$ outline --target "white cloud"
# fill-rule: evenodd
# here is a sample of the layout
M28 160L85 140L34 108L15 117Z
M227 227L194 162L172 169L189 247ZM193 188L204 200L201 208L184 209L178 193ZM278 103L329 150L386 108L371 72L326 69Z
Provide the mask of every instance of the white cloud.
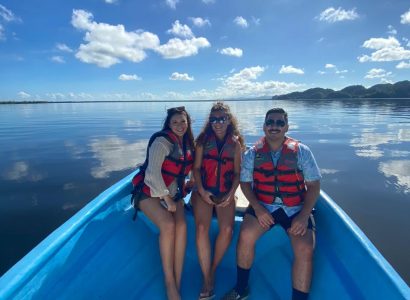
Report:
M249 26L247 20L241 16L237 16L234 20L234 23L239 26L243 28L247 28Z
M392 72L387 72L383 69L374 68L370 70L369 69L366 76L364 77L368 79L381 78L385 78L392 75Z
M124 81L140 80L141 80L141 78L135 74L131 75L123 74L121 74L118 79Z
M121 62L122 59L134 62L140 62L146 58L145 49L155 49L159 44L159 38L154 34L140 30L129 32L126 31L123 25L118 25L114 26L106 23L98 23L93 20L93 15L89 12L82 10L73 10L72 18L71 22L74 27L86 33L84 37L85 44L81 44L78 51L75 56L83 62L97 65L106 68Z
M409 11L408 11L402 15L401 16L401 24L410 24L410 8Z
M23 91L20 91L18 94L19 99L20 98L25 99L31 98L31 95Z
M58 63L65 63L65 61L63 57L61 56L52 56L51 59L51 61Z
M320 21L324 21L330 23L341 22L339 21L354 20L356 19L360 16L356 13L356 9L354 8L351 10L345 10L340 7L336 9L332 7L330 7L325 10L321 12L321 14L317 17Z
M175 9L176 9L176 4L180 3L179 2L179 0L166 0L166 3L170 8Z
M56 46L57 49L63 52L65 52L72 53L73 51L72 49L65 44L63 43L57 43Z
M219 51L221 54L229 56L242 57L243 53L242 49L229 47L227 48L225 48Z
M325 68L329 69L332 68L336 68L336 66L332 64L329 64L329 63L325 65Z
M8 9L4 6L0 4L0 18L3 19L4 22L21 22L21 19L15 15L12 11Z
M400 42L394 37L389 36L391 37L387 38L372 38L368 40L363 43L362 47L370 49L378 50L386 48L395 48L400 47Z
M255 25L260 25L260 18L255 18L257 17L252 16L252 20Z
M195 55L197 54L199 49L202 48L210 47L210 44L206 38L201 37L199 38L194 38L186 40L182 40L177 38L170 39L167 43L160 46L154 50L160 53L165 59L173 59Z
M302 69L296 68L291 65L287 66L282 65L281 69L279 70L279 74L304 74L304 71Z
M118 0L104 0L106 4L107 3L110 4L114 4L118 2Z
M209 20L208 19L204 19L200 17L190 17L190 19L194 25L198 27L202 27L207 26L205 25L211 26L211 24Z
M203 3L208 4L212 4L216 2L216 0L202 0Z
M392 25L388 25L388 29L387 33L390 35L397 35L397 31Z
M385 61L394 61L399 60L410 59L410 50L404 49L401 45L399 41L394 37L390 37L388 38L372 38L368 40L363 43L362 47L374 50L377 50L370 54L372 55L363 55L358 57L359 62L378 61L376 62Z
M188 81L193 81L194 79L195 78L191 77L186 73L181 73L175 72L168 78L171 80Z
M190 26L180 24L179 20L176 20L173 25L172 28L166 32L174 35L177 36L184 38L190 38L194 37L194 35L189 27Z
M4 40L6 39L4 27L0 24L0 41Z
M408 62L401 61L400 63L396 65L396 68L399 69L410 69L410 61Z

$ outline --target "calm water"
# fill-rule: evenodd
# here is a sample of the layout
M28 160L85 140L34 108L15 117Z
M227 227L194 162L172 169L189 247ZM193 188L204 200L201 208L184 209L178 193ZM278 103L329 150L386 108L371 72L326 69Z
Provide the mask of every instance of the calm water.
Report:
M194 132L198 133L212 102L165 103L87 103L63 104L0 105L0 240L0 274L2 274L52 231L65 221L94 197L133 170L136 164L143 161L147 142L150 135L160 128L167 108L177 105L185 105L194 118ZM288 110L290 121L290 136L300 140L310 146L323 173L322 187L352 218L406 281L410 283L410 241L408 231L410 227L410 106L410 100L351 100L347 101L243 101L229 102L233 111L237 114L242 131L248 143L254 142L263 134L261 128L265 112L269 108L280 106Z

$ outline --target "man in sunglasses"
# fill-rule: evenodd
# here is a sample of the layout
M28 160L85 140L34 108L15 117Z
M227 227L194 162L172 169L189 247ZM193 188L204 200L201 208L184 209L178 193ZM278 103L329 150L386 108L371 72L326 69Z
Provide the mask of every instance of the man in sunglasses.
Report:
M225 295L224 299L247 299L249 294L248 282L251 268L254 258L256 241L265 233L275 225L280 225L287 233L290 239L294 254L294 259L292 269L292 299L307 299L310 288L312 274L314 243L314 221L311 213L320 192L320 172L313 155L307 146L285 135L289 128L287 112L281 108L273 108L266 113L263 129L266 135L244 154L241 171L240 180L241 189L248 200L250 204L246 211L241 227L237 248L237 282L235 288Z

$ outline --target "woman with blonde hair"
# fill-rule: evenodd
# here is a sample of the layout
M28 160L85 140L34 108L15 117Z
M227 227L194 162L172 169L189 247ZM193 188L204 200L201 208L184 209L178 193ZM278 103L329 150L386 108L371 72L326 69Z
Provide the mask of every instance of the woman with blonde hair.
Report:
M196 188L191 197L191 202L193 207L196 226L196 241L199 261L203 276L203 284L199 299L211 299L215 298L214 288L215 271L230 243L232 238L235 213L235 192L239 184L241 153L244 148L244 141L239 132L238 123L228 106L222 102L217 102L212 107L208 118L202 130L196 140L195 157L193 172ZM211 260L211 245L209 235L210 226L214 209L215 209L219 226L219 231L213 251L214 255Z

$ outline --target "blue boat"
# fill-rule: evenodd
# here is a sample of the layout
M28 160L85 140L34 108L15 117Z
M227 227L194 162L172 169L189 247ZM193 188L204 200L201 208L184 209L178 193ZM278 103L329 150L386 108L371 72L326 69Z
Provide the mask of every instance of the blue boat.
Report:
M166 299L158 245L158 229L140 212L136 221L131 220L135 211L130 205L131 178L135 172L102 193L51 234L0 278L0 299ZM316 208L317 241L314 262L314 273L310 299L410 299L410 290L408 286L356 225L325 193L321 192ZM292 254L289 241L283 229L277 226L258 240L256 258L250 277L251 299L291 299L291 270ZM181 288L182 299L198 299L202 281L195 243L195 226L191 210L187 209L188 241ZM236 278L235 247L242 218L239 214L236 218L234 238L216 273L216 295L218 299L233 286ZM211 238L215 238L218 229L215 219L211 227Z

